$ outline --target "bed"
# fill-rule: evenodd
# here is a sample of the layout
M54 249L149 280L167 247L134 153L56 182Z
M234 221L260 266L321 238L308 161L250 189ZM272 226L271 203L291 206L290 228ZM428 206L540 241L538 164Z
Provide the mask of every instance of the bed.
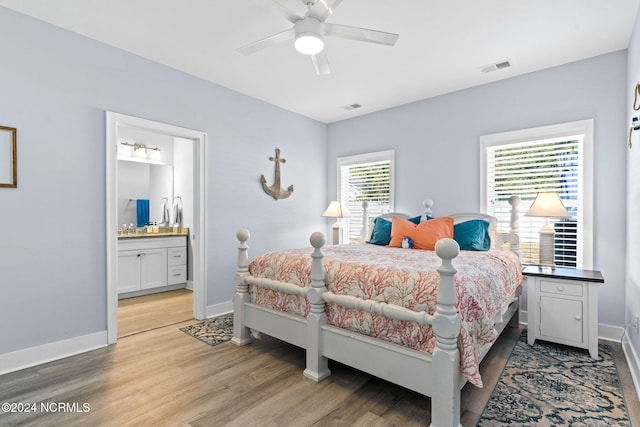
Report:
M518 322L518 302L522 280L519 256L517 197L512 197L511 231L498 234L494 217L478 213L462 213L431 219L432 202L426 200L424 213L417 218L396 212L376 218L372 232L363 231L373 243L380 224L392 225L391 246L398 246L398 236L410 235L416 248L429 248L433 242L433 250L409 249L368 243L325 246L325 236L318 232L312 234L310 240L312 248L294 249L263 254L250 263L248 259L248 230L238 230L238 267L234 300L234 344L248 345L256 334L263 333L306 349L306 377L318 382L330 375L328 359L334 360L431 397L431 426L460 426L460 389L468 381L478 386L482 385L479 369L480 362L504 327ZM470 250L462 234L441 238L431 231L432 242L425 242L414 230L443 227L450 234L449 224L457 230L481 223L486 224L483 250ZM363 230L372 229L365 213Z

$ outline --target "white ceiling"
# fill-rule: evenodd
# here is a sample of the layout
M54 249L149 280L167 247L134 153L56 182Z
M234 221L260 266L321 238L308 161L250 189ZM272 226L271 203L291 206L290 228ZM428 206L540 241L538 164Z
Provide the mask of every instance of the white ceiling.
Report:
M293 43L283 43L244 57L235 49L291 27L291 23L249 0L78 0L0 0L1 5L59 26L308 117L328 123L557 65L627 48L640 0L352 0L344 0L327 22L375 29L401 35L395 47L331 38L326 38L326 50L332 73L326 77L316 75L310 59L294 50ZM481 73L480 67L509 59L513 67L489 73ZM301 0L277 0L283 5L303 15L307 9ZM355 103L363 108L347 111L343 107Z

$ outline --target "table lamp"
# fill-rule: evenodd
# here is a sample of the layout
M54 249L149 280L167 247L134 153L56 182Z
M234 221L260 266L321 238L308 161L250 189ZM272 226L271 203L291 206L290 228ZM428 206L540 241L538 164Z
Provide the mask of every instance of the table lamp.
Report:
M570 218L570 215L563 204L557 192L538 192L534 201L524 216L541 217L546 218L546 222L539 232L539 266L554 269L555 267L554 257L555 253L555 232L549 222L549 218Z
M336 218L336 222L333 226L333 244L339 244L341 240L341 235L342 229L341 227L340 218L350 217L350 213L348 209L345 204L339 201L332 201L328 207L322 215L322 216L327 217L331 217Z

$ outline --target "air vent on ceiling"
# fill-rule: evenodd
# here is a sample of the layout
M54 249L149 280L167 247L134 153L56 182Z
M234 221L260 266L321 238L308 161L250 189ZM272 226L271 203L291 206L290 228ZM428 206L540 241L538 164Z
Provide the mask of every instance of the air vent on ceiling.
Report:
M486 73L508 68L511 67L510 59L496 63L487 65L480 67L481 72Z
M360 104L356 103L348 105L342 107L348 111L361 108L363 106Z

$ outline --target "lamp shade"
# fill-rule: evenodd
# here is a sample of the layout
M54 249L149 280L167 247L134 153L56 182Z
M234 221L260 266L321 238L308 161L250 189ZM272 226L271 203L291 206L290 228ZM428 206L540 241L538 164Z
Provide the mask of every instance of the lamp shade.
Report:
M525 215L528 216L554 218L570 218L570 215L564 206L557 192L538 192L536 198L533 203Z
M322 215L322 216L327 217L342 218L349 217L350 213L348 209L345 204L339 201L332 201L328 207Z

